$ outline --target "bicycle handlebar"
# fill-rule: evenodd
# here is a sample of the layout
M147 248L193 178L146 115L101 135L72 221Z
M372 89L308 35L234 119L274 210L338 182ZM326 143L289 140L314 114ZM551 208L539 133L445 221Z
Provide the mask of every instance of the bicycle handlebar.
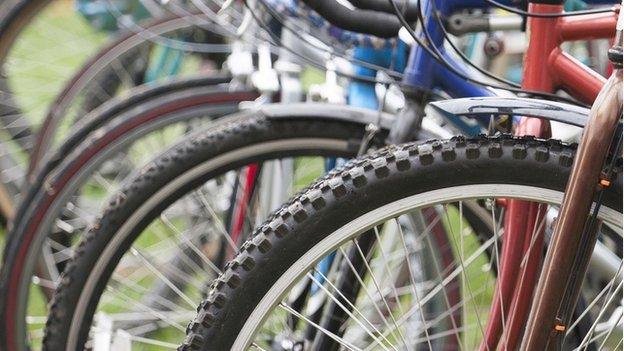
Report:
M393 15L396 14L393 6L386 0L348 0L354 7L364 10L369 10L386 13ZM409 0L406 1L402 0L398 0L396 3L399 9L404 9L403 14L408 22L415 21L419 18L417 14L418 8L414 4L410 4Z
M364 9L359 9L351 10L340 4L335 0L301 0L307 5L323 17L330 23L345 30L373 35L382 38L389 38L396 37L399 31L402 26L396 16L387 13ZM359 3L366 2L368 6L375 2L378 6L381 1L367 0L352 0Z

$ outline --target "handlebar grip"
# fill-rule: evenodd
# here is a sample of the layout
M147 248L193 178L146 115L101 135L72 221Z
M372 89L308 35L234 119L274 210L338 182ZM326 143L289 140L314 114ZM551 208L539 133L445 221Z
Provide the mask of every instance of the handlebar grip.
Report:
M351 10L340 4L335 0L301 0L322 16L330 23L345 30L373 35L382 38L391 38L397 36L399 30L402 26L396 16L380 12L368 10Z
M354 7L365 10L370 10L374 11L387 13L395 16L395 11L393 6L386 0L348 0ZM414 4L410 4L409 0L397 0L396 3L399 9L403 9L402 13L406 20L410 22L418 20L418 9Z

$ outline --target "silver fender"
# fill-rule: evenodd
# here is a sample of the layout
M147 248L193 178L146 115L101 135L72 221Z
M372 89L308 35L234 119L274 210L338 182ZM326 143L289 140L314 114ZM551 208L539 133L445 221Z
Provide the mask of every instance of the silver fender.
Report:
M558 102L539 99L511 97L475 97L471 98L464 98L440 101L430 103L432 110L444 117L455 116L475 117L509 115L533 117L545 119L579 127L584 127L589 114L589 109L587 108L565 103Z
M342 105L323 103L301 103L283 104L278 103L274 104L268 104L252 107L269 119L304 118L323 119L338 120L361 124L364 126L370 124L378 125L381 129L390 130L396 117L392 114L368 109L354 107L346 105ZM432 121L426 119L422 125L422 129L434 136L445 139L453 136L449 131L437 125Z
M390 128L394 119L392 114L377 111L373 110L343 105L324 103L298 103L284 104L277 103L261 105L254 108L269 119L300 118L326 119L347 121L366 125L372 123L378 125L382 128L386 129Z
M589 114L589 109L575 105L539 99L508 97L474 97L437 101L429 104L431 108L428 112L438 114L442 117L457 116L475 117L509 115L514 115L541 118L577 127L584 127ZM396 116L391 114L352 106L323 103L300 103L284 104L276 103L257 106L252 108L269 119L304 118L340 120L367 125L372 123L384 129L390 130ZM452 136L449 131L440 127L426 118L423 122L423 130L443 138L448 138Z

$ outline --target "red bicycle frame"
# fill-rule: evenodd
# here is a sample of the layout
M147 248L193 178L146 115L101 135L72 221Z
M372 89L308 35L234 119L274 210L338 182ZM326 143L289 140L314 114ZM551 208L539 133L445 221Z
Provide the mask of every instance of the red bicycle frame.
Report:
M232 242L238 245L241 239L241 235L244 229L245 221L248 215L250 205L256 185L259 174L260 167L256 164L252 164L243 168L241 179L242 182L240 192L235 200L235 204L234 211L230 225L230 235ZM229 259L234 254L233 249L229 248L227 258ZM239 189L234 189L235 192L239 192Z
M543 217L545 209L534 203L516 200L507 201L505 219L505 232L502 247L498 280L484 341L481 345L480 350L493 350L497 348L503 334L503 349L515 349L519 346L530 307L530 302L541 264L543 245ZM561 49L561 43L569 41L614 37L619 7L612 12L565 17L529 17L527 23L529 45L525 55L522 88L535 91L554 92L561 89L583 102L590 104L595 100L606 79L581 63ZM534 118L522 118L515 131L515 135L532 135L546 138L550 137L550 124L546 121ZM544 14L563 13L563 2L553 5L551 1L536 0L529 3L528 12L536 14Z

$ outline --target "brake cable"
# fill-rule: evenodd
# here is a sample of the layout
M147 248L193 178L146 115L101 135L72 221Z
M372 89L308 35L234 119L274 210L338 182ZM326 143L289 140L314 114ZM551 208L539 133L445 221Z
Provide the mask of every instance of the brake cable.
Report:
M420 0L417 1L417 13L419 20L422 23L421 28L425 36L426 44L420 39L400 11L395 0L388 0L392 6L398 19L414 40L435 60L440 64L459 77L471 83L486 87L510 91L545 98L552 100L565 102L577 105L588 106L573 99L568 98L549 93L508 87L499 86L483 82L472 78L462 73L441 58L442 56L431 38L430 34L425 26L421 7Z

